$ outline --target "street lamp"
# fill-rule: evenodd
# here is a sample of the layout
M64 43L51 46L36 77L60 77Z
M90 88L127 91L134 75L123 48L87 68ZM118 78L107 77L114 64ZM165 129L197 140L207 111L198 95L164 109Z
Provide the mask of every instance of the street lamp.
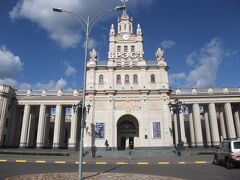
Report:
M181 138L181 134L180 119L180 113L184 111L185 108L183 103L177 99L175 99L174 102L175 103L169 102L168 107L169 105L170 112L174 112L172 113L177 115L177 123L178 135L178 139L177 150L178 156L181 156L181 151L183 148L183 143Z
M83 87L82 100L82 104L81 102L82 107L85 107L85 102L86 82L87 61L88 49L88 44L89 36L91 32L93 27L96 23L99 20L104 16L109 13L115 11L120 11L125 10L126 7L124 6L117 6L113 9L107 10L100 13L95 16L90 20L90 18L88 15L86 20L84 17L76 13L69 11L64 10L61 8L53 8L53 11L56 12L62 13L66 13L72 16L80 23L84 30L86 39L85 40L85 57L84 64ZM82 180L82 170L83 150L83 144L84 128L85 120L84 109L86 108L81 108L82 112L80 113L82 114L81 119L81 134L80 138L79 157L79 170L78 179L81 180ZM88 112L90 107L91 106L88 106Z

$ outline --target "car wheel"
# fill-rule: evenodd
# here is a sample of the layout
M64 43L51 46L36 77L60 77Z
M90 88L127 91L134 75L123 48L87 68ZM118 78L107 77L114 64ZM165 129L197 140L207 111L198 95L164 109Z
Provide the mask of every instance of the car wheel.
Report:
M213 164L217 165L221 164L220 163L216 156L214 156Z
M232 169L233 167L233 166L230 160L228 159L225 160L226 168L228 169Z

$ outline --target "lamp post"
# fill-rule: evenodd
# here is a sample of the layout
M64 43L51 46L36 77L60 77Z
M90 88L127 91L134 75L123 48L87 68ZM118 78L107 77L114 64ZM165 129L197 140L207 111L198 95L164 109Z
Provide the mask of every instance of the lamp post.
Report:
M88 45L89 36L91 32L93 27L96 23L99 20L104 16L109 13L115 11L120 11L125 10L125 6L117 6L113 9L107 10L100 13L95 16L90 20L90 18L88 15L86 20L85 18L81 16L74 12L64 10L61 8L53 8L53 11L56 12L62 13L66 13L74 17L81 25L82 26L85 33L85 53L83 81L83 85L82 102L81 104L83 108L81 108L82 112L80 113L82 114L81 119L81 129L79 153L79 166L78 179L81 180L82 180L82 170L83 150L83 141L84 131L85 117L84 113L85 106L85 102L86 82L86 77L87 65Z
M170 112L174 112L172 113L177 115L177 125L178 133L178 137L177 152L178 156L181 156L181 151L183 148L183 143L181 138L181 134L180 119L180 113L184 111L185 107L184 109L184 104L180 101L177 99L175 99L174 102L175 103L169 102L168 107L169 105Z

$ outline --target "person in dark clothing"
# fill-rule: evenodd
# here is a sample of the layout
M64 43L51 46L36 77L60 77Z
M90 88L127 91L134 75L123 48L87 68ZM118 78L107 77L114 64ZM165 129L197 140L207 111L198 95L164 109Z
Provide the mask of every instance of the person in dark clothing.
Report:
M95 158L96 154L97 148L96 146L92 146L91 149L92 153L92 157Z
M105 141L106 151L108 151L109 147L108 141L107 140Z

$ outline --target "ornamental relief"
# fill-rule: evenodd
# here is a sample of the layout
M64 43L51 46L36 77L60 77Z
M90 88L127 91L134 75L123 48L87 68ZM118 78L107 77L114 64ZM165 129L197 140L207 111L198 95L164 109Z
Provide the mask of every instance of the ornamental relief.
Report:
M114 108L116 109L131 110L137 110L141 109L141 102L139 101L116 101L115 104Z

